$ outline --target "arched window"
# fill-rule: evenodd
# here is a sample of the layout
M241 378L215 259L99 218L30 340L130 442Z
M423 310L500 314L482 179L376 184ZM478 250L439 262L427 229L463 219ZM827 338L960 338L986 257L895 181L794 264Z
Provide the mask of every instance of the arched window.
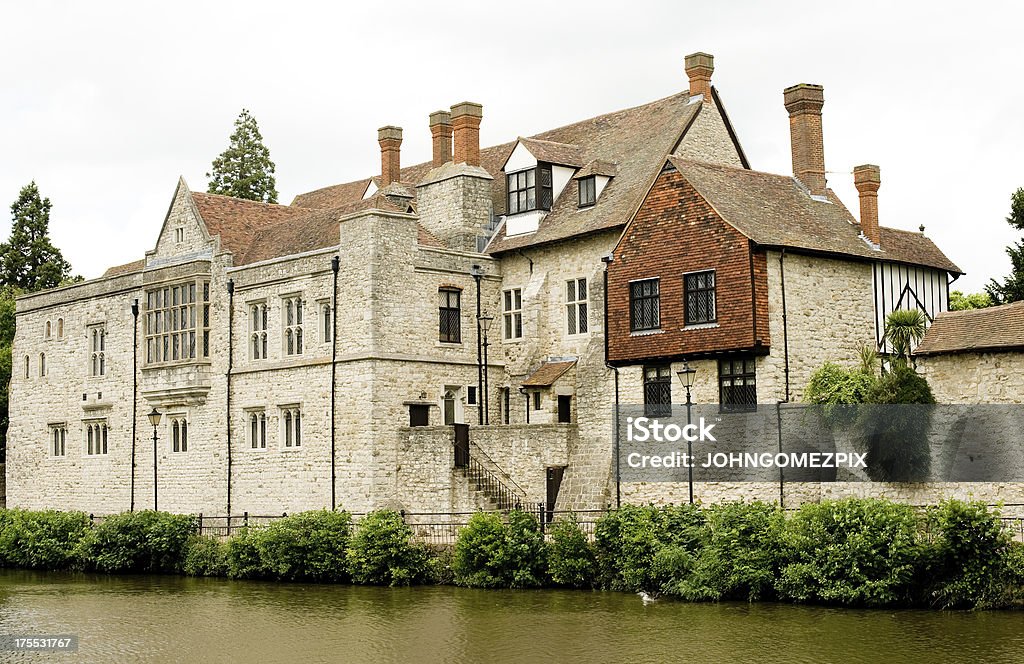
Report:
M63 339L64 335L64 318L58 318L57 325L57 335L58 339Z
M40 353L39 360L39 376L42 377L46 376L46 358L45 353Z
M108 453L108 427L106 421L86 423L87 456L105 455Z
M105 375L105 327L101 326L95 326L90 328L89 332L90 342L90 372L92 376L101 376Z
M250 310L251 345L252 359L267 359L267 305L263 303L251 305Z
M44 338L46 339L50 339L51 337L51 321L47 320L45 324L45 329Z
M27 355L25 355L24 360L24 376L26 379L30 378L30 357Z
M301 411L299 406L290 406L282 409L282 420L284 448L297 448L301 446L302 442Z
M173 452L188 452L188 423L184 416L171 417L171 428L172 448Z
M250 442L252 449L266 449L266 415L264 411L250 412Z
M293 355L302 354L303 350L302 338L303 308L301 296L296 295L284 299L284 331L285 351L287 355Z

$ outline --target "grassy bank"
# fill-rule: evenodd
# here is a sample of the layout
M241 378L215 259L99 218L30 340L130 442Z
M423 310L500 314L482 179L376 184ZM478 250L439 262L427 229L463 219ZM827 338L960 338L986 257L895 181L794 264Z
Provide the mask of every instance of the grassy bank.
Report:
M373 512L354 525L348 512L307 512L282 518L263 528L243 529L227 540L198 536L195 518L148 511L115 515L94 526L83 512L0 510L0 566L50 570L87 570L111 573L159 573L251 579L382 585L451 584L489 588L570 587L652 593L687 601L766 600L862 607L1000 608L1024 606L1024 545L1011 542L995 514L982 504L948 501L924 511L879 499L849 499L805 505L791 514L760 502L708 506L624 507L600 518L593 538L588 538L572 518L553 523L546 538L533 514L477 513L461 531L453 549L430 549L415 542L412 531L396 511Z

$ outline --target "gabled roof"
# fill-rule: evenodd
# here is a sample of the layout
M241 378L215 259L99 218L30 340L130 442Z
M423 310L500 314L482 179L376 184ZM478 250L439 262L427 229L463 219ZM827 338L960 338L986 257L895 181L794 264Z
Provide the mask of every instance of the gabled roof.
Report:
M961 270L943 254L933 242L922 234L888 228L881 228L881 249L874 249L861 237L859 224L830 189L827 201L814 199L794 177L670 157L668 161L726 221L757 244L768 247L786 248L931 267L962 275Z
M578 168L584 165L581 155L582 151L581 146L552 141L526 138L520 137L517 142L521 144L539 161L559 165L570 166Z
M525 387L549 387L554 384L557 380L576 364L575 360L570 361L554 362L548 362L544 363L526 379L521 383Z
M932 355L948 353L1009 350L1024 351L1024 301L1004 305L974 310L942 312L938 314L921 342L914 351L914 355Z
M493 254L622 226L635 209L666 157L675 147L685 130L700 111L703 104L691 102L687 91L657 101L599 116L520 139L528 143L528 149L542 151L554 163L567 159L582 166L593 161L618 163L616 176L603 191L598 205L579 209L577 197L565 191L534 233L505 238L504 227L500 227L486 251ZM362 196L370 178L333 186L298 195L291 205L324 208L347 204ZM503 215L506 209L505 178L498 175L518 141L514 141L481 149L481 167L493 176L492 199L495 215ZM419 183L433 167L430 161L401 169L400 182ZM576 146L579 151L578 156L572 148Z
M574 175L574 179L579 179L595 175L600 175L610 177L614 177L618 171L618 164L600 159L596 159L591 161Z

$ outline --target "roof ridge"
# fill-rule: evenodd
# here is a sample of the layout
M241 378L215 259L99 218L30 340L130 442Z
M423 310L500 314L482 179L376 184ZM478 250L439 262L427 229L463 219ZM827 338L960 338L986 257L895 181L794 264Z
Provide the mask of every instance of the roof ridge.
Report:
M256 201L249 199L207 192L189 192L194 196L199 195L199 196L220 198L239 202L245 204L249 204L263 206L270 208L275 208L305 210L314 210L314 208L308 208L301 206L291 205L287 205L279 203L271 203L260 201Z

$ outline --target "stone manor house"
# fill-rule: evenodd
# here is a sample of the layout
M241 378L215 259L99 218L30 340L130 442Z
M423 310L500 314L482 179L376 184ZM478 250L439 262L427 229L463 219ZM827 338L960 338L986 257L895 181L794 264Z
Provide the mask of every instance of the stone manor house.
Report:
M403 167L401 127L380 128L381 167L378 175L297 195L291 205L271 205L196 192L179 180L152 250L137 262L111 268L100 278L18 299L7 474L8 505L110 512L153 507L180 512L266 514L335 507L358 511L393 505L416 511L460 511L517 500L562 509L601 508L615 500L613 406L682 402L686 396L676 375L684 361L697 369L694 400L738 408L801 399L808 377L824 361L854 362L864 344L879 345L885 314L902 307L921 307L931 319L947 309L949 283L961 272L923 233L879 226L880 169L868 164L852 171L859 194L859 221L827 186L822 129L823 88L799 84L783 92L791 131L793 175L752 171L712 80L713 56L698 52L685 58L688 89L663 99L489 147L480 147L481 105L467 101L429 115L433 159ZM155 430L148 416L155 408L162 416ZM653 498L623 487L626 498Z

